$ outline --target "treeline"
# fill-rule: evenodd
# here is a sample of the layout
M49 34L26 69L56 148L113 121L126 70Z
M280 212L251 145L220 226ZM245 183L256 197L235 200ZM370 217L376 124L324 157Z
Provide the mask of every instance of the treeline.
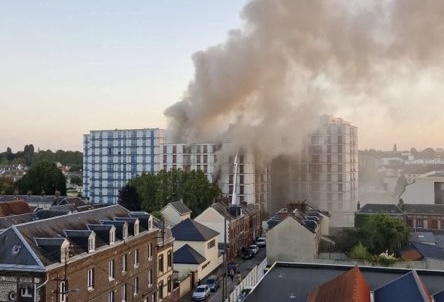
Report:
M169 171L162 170L156 174L142 174L132 179L119 190L119 204L132 211L147 211L158 217L161 209L170 202L181 200L192 210L192 218L198 215L214 202L221 193L219 188L216 184L210 183L205 175L202 171L194 171L186 172L180 169L173 169Z
M0 153L0 165L6 166L4 165L22 164L28 166L30 166L39 162L59 162L64 165L68 165L72 167L71 170L72 171L80 170L82 166L83 156L82 152L76 151L69 151L57 150L55 153L50 150L43 151L43 150L36 152L34 146L31 144L24 147L23 151L18 151L14 154L9 146L5 152Z

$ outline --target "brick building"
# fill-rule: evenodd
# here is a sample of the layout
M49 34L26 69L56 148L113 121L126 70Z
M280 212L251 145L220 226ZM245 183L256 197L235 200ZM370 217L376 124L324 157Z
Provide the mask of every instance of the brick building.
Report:
M158 293L157 255L159 249L168 252L169 243L159 246L158 242L161 232L154 226L150 214L141 212L133 213L118 205L111 206L73 214L11 226L0 234L0 277L2 281L0 292L0 301L57 301L61 302L72 301L160 301L165 294Z

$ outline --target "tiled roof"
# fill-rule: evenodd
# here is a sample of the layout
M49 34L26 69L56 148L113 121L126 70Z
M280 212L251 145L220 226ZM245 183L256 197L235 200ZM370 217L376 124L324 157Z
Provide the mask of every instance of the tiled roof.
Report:
M177 224L172 228L172 232L173 236L176 240L183 241L206 241L219 235L219 233L195 221L188 218L188 219L184 220Z
M402 276L379 288L374 291L374 298L376 302L396 302L400 301L405 302L432 302L430 295L421 280L416 271L412 271Z
M322 302L341 301L364 302L370 302L370 289L365 279L356 265L355 267L330 281L322 285L311 292L306 302Z
M191 213L191 210L180 200L178 201L168 203L178 212L178 213L182 215L186 214Z
M432 232L412 232L411 231L409 240L411 241L423 243L437 243L437 240Z
M440 215L444 214L444 204L404 204L404 210L406 214L433 214Z
M174 251L173 260L174 264L200 264L202 263L207 259L190 246L186 244L183 246L175 252Z
M382 213L394 215L400 214L399 215L405 214L403 212L397 205L393 204L365 204L364 206L360 208L357 212L357 214L371 214Z
M0 216L3 217L11 215L16 215L28 213L32 212L32 210L26 201L22 200L16 200L12 201L0 202Z
M424 258L430 258L444 260L444 250L441 248L433 245L425 244L417 242L412 242L411 245L415 247Z

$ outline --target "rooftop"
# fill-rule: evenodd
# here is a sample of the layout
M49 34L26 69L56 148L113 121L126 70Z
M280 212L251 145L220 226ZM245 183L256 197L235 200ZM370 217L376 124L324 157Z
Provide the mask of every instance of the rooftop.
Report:
M245 302L280 301L305 302L310 293L316 288L330 281L353 268L353 266L343 265L329 265L317 264L295 263L284 263L276 262L253 290L246 299ZM360 267L360 270L366 281L371 292L412 271L408 269L385 268L379 267ZM444 271L417 270L418 275L429 293L436 293L444 289Z

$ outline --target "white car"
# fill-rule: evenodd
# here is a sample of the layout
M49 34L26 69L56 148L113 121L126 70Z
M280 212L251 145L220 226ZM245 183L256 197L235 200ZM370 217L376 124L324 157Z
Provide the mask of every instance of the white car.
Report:
M192 300L195 301L199 301L206 300L210 295L210 287L207 285L199 285L194 291L192 295Z
M259 247L265 247L266 245L266 238L264 237L259 237L258 239L257 237L256 244Z
M248 250L252 251L254 255L255 254L256 256L257 252L258 254L259 248L257 245L253 244L254 245L250 245L248 248Z

